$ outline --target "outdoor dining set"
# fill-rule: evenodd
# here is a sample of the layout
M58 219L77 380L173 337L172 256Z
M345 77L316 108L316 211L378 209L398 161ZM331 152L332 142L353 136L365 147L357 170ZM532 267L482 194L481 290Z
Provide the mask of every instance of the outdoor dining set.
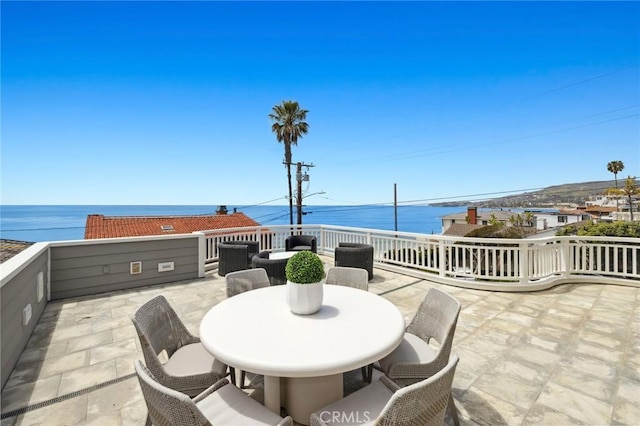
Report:
M371 246L345 244L341 256L336 246L335 265L327 268L322 308L312 315L296 315L286 308L283 281L287 257L259 251L256 242L219 243L219 274L225 277L227 298L210 309L202 320L198 337L190 332L165 297L160 294L139 307L132 317L145 359L135 361L135 369L148 410L147 425L295 425L335 425L358 424L394 425L441 425L448 412L453 423L458 425L458 417L451 391L453 378L459 358L450 352L461 305L455 298L436 288L429 289L408 327L398 308L386 299L368 291L368 282L373 276L373 254ZM301 235L287 239L285 253L316 249L315 237ZM345 396L343 392L343 374L358 369L365 386ZM263 402L248 393L257 386L263 387Z

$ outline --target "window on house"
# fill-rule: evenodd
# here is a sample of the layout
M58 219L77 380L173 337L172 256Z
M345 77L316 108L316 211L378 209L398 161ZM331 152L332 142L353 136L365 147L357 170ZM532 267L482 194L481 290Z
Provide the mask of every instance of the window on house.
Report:
M566 223L568 218L566 217L568 216L561 215L559 216L558 217L558 223Z

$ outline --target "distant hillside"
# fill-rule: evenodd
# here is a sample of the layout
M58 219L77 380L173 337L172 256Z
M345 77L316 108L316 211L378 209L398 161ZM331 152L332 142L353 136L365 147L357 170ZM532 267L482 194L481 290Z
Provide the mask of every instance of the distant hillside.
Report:
M430 205L439 206L454 206L465 205L488 208L509 207L515 208L520 207L551 207L561 205L571 205L580 206L585 204L589 197L604 193L606 189L615 187L615 180L610 180L557 185L548 187L537 191L527 192L520 194L479 201L474 201L465 203L460 201L434 204ZM624 185L624 179L618 179L618 187Z

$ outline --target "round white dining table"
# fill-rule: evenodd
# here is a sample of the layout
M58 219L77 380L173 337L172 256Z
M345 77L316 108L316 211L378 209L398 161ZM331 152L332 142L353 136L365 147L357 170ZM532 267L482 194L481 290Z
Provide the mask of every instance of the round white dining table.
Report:
M218 359L233 367L265 376L264 389L265 406L278 413L282 405L297 423L308 424L310 414L320 408L343 397L343 382L342 373L365 366L382 358L392 352L401 343L405 328L404 318L396 306L384 298L369 292L349 287L324 284L323 304L317 313L309 315L298 315L291 312L286 302L284 285L267 287L246 292L222 301L208 311L200 324L200 338L207 350Z

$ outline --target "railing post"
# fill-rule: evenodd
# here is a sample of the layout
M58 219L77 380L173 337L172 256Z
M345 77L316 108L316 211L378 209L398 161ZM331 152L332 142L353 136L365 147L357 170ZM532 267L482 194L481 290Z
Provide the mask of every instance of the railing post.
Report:
M519 264L520 272L520 284L525 285L530 282L530 274L531 272L529 266L529 259L528 242L519 242L520 260Z
M569 276L568 266L570 262L570 250L571 248L568 239L562 239L560 242L560 271L562 276L565 277Z
M195 232L198 236L198 277L203 278L205 275L206 251L206 241L205 234L201 232Z
M438 256L437 260L438 260L439 275L444 278L446 271L446 267L445 262L446 258L445 247L445 242L442 238L438 242Z

